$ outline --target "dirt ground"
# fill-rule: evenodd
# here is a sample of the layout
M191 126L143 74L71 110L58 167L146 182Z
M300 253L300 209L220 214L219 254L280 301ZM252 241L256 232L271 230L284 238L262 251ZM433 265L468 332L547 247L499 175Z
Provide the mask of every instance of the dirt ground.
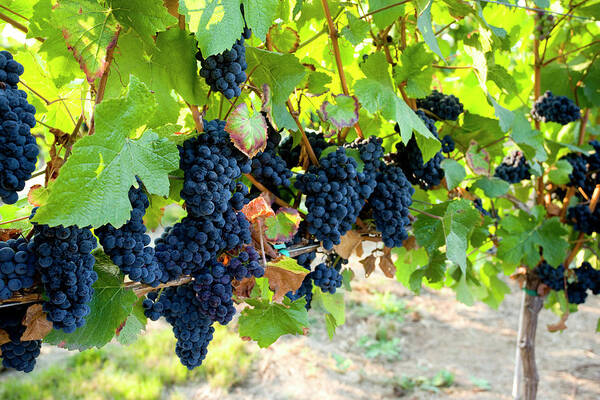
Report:
M312 398L333 400L366 399L511 399L516 334L521 295L516 286L497 311L483 304L468 307L458 302L451 290L435 291L425 290L417 297L399 284L379 274L355 284L347 305L347 323L338 329L338 335L330 342L322 323L318 322L307 337L283 337L270 348L261 350L254 346L259 355L255 370L250 379L226 393L207 386L178 388L184 397L192 399L250 400L259 399L290 400ZM568 329L562 333L549 333L545 326L558 320L549 310L541 310L537 343L537 357L540 374L539 399L547 400L582 399L600 399L600 334L594 332L600 313L600 299L594 296L567 321ZM401 298L409 308L403 321L391 322L373 314L369 315L352 306L364 300L375 289L392 293ZM362 337L374 337L377 330L387 324L389 337L399 354L394 357L367 358L359 342ZM449 371L454 377L453 384L435 391L420 387L406 391L399 383L402 378L432 377L441 370Z

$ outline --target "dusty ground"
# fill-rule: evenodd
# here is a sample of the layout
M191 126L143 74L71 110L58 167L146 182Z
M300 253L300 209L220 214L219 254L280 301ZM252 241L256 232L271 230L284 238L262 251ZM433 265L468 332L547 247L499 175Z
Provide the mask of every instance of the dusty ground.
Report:
M515 289L497 311L481 304L469 308L457 302L452 291L425 291L419 296L415 296L399 284L380 276L372 276L369 280L358 283L350 297L349 318L345 326L338 329L338 336L330 342L320 321L307 337L285 337L268 349L260 350L255 372L246 383L225 393L207 386L179 388L187 398L235 400L256 399L393 399L510 399L511 395L520 292ZM600 313L600 299L593 298L568 320L568 330L562 333L549 333L544 327L558 318L546 309L541 312L537 344L537 358L541 376L539 400L570 399L600 399L600 334L594 333ZM367 314L355 302L365 300L374 288L387 290L403 299L410 309L404 318L385 318ZM399 355L390 360L385 357L367 358L365 349L359 345L360 337L372 337L383 327L387 329L389 340L396 338ZM421 388L405 391L398 383L403 376L411 378L432 377L441 370L450 371L455 379L453 384L436 392Z

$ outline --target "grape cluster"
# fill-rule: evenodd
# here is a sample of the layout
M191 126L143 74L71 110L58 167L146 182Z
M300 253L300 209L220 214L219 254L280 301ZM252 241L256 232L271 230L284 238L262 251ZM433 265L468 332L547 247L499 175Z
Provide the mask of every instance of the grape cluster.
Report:
M275 149L266 148L264 152L259 152L252 160L252 175L260 182L272 192L278 193L278 186L289 187L290 185L290 179L292 176L292 172L287 166L286 162L278 155L276 154Z
M146 234L146 229L143 222L143 218L149 205L149 201L141 186L141 181L138 180L139 188L131 187L128 193L129 200L132 207L130 218L124 225L118 228L108 224L98 228L95 232L105 252L124 274L128 275L131 280L154 286L165 280L159 265L156 261L154 248L149 246L151 241L150 236Z
M376 178L378 170L382 167L383 163L382 159L384 154L384 150L382 146L383 139L373 136L372 136L367 139L359 139L348 145L348 148L355 149L359 151L360 158L364 164L363 172L364 172L367 182L374 182Z
M202 313L200 303L193 288L193 282L181 286L166 288L159 297L156 293L150 293L143 303L146 316L151 319L156 320L162 315L172 327L177 342L175 351L180 360L189 370L201 365L206 356L208 345L213 338L214 330L211 320Z
M321 263L316 266L314 270L310 273L313 284L321 288L323 292L327 292L332 294L335 293L337 288L341 287L342 283L342 276L339 271L326 265L325 263Z
M373 210L373 217L378 231L382 233L382 238L386 247L400 247L408 235L406 228L410 223L408 207L412 204L412 197L414 190L402 171L399 167L392 165L385 165L377 176L377 185L374 192L369 201L369 203Z
M211 260L205 267L201 273L194 275L194 281L193 288L197 295L199 302L200 310L212 321L225 325L230 322L236 310L233 305L232 294L231 275L228 274L225 266L221 263L215 260Z
M260 262L260 256L254 248L250 246L243 247L245 248L240 249L236 256L231 258L231 259L227 265L227 271L233 278L239 281L245 278L249 278L254 277L258 278L264 276L264 268Z
M311 166L307 172L299 177L295 183L297 188L306 195L306 205L308 212L306 219L309 225L308 232L312 234L323 243L324 249L331 249L333 245L340 243L340 237L350 230L364 204L364 199L368 198L374 188L374 182L367 182L365 174L357 172L357 164L355 160L347 155L344 148L340 147L335 152L331 152L321 160L320 166Z
M27 94L16 86L19 81L19 77L23 72L23 67L13 59L11 54L3 50L0 54L0 198L4 203L13 204L18 200L17 192L23 189L26 181L30 178L34 170L39 152L34 136L30 134L30 129L34 127L36 123L35 117L36 109L27 102Z
M580 192L581 189L590 198L597 184L600 184L600 142L596 140L590 142L590 145L594 148L594 152L587 154L570 153L561 158L568 161L572 167L572 171L569 177L570 181L568 185L577 188L576 194L581 197L584 197Z
M448 154L454 151L455 149L455 143L451 136L447 135L446 134L441 141L442 145L442 152Z
M308 311L311 308L313 283L309 272L305 277L300 287L295 291L289 291L286 295L290 300L295 301L305 296L306 303L305 307ZM304 253L296 257L298 264L310 272L311 270L311 264L316 257L316 251ZM289 246L297 245L302 243L302 237L306 230L306 226L304 221L302 221L298 231L291 241L285 244Z
M584 303L588 295L588 289L595 295L600 294L600 271L593 268L589 262L583 262L580 267L574 270L574 274L575 280L572 280L567 283L567 298L570 304L580 304ZM565 289L565 277L564 279L565 269L561 264L558 268L553 268L544 261L536 268L536 272L541 281L555 291L559 291Z
M437 153L428 161L424 164L422 154L417 144L415 136L413 136L406 145L402 142L396 144L396 153L391 155L391 160L402 169L407 179L413 184L418 184L423 190L428 190L440 184L445 175L444 171L441 167L441 163L444 158L441 151ZM438 136L434 121L429 118L419 109L416 113L423 121L433 135L437 138ZM395 130L399 133L399 127L396 123Z
M463 105L455 95L446 95L434 89L429 96L421 99L417 99L417 107L429 111L442 120L449 120L456 121L458 117L464 110Z
M213 92L220 92L228 99L240 96L241 92L240 86L246 79L246 75L245 71L247 67L246 59L245 55L246 49L243 42L251 37L251 30L246 27L243 32L241 38L236 41L232 48L221 53L204 58L199 50L195 56L201 63L200 75L204 78Z
M531 112L534 119L544 122L556 122L562 125L565 125L581 118L579 107L571 100L565 96L554 96L551 91L546 91L544 95L540 96L535 102Z
M51 227L34 223L33 249L37 258L42 283L49 300L43 303L43 308L47 315L48 320L52 322L54 329L60 329L69 334L85 324L85 317L90 311L88 304L91 300L93 292L92 284L97 280L98 276L93 269L95 258L91 253L98 243L89 228L79 228L75 226L63 227L64 226Z
M30 372L34 369L36 362L36 358L39 356L41 347L41 340L22 341L21 338L27 327L21 325L26 313L26 307L20 306L3 309L0 313L0 329L5 331L8 334L10 341L1 345L0 346L2 365L7 368L12 368L24 372Z
M593 213L592 213L587 204L578 204L578 205L571 207L567 210L567 221L572 224L574 229L585 234L590 235L595 232L600 232L600 208L596 208Z
M292 136L289 136L284 139L278 149L281 157L286 163L287 167L291 169L292 168L299 165L299 162L302 146L300 145L293 147L293 140ZM325 139L323 135L314 131L307 130L306 133L308 140L315 154L317 159L320 159L323 150L330 146L330 145Z
M531 175L529 171L530 167L522 152L520 151L514 151L505 157L500 165L495 170L494 176L510 183L518 183L525 179L529 179Z
M552 14L548 14L542 11L538 11L536 15L536 26L535 35L537 39L541 41L549 38L552 29L554 25L554 17Z
M562 264L555 268L547 263L546 261L542 261L542 263L537 267L535 271L538 276L542 282L548 286L553 290L558 291L562 290L564 287L564 268Z
M5 300L11 298L13 293L22 289L30 288L34 284L35 264L36 262L32 247L23 237L15 239L10 239L4 242L0 242L0 300Z

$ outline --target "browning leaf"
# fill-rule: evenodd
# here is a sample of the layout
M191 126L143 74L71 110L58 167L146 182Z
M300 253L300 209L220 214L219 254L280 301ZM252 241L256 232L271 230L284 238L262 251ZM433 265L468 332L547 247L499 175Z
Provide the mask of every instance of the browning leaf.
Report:
M7 332L1 329L0 330L0 346L11 341ZM0 353L1 355L1 351Z
M561 316L561 317L559 321L557 323L553 324L548 324L547 327L548 331L553 332L562 331L567 329L566 323L565 323L569 317L570 314L568 310Z
M280 258L270 263L265 270L265 277L268 278L270 287L274 292L273 301L277 302L281 302L286 293L290 291L296 291L301 285L308 272L307 270L297 264L295 260L288 257L280 257Z
M360 260L360 262L363 266L365 271L365 277L369 277L374 270L375 270L377 258L373 255L370 255L364 259Z
M234 290L234 294L239 297L249 298L254 287L256 282L254 277L249 278L245 278L241 281L233 280L232 285Z
M242 212L247 218L251 222L249 223L254 223L255 220L263 217L274 216L275 214L272 208L262 196L259 196L251 201L243 207Z
M347 232L344 236L341 237L340 245L335 245L334 248L335 252L343 258L348 259L356 248L362 241L361 236L358 232L352 230Z
M42 309L42 304L32 304L27 310L23 323L27 327L21 338L22 341L37 340L43 339L52 329L52 324L46 317L46 313Z
M382 271L386 277L390 278L394 278L396 271L396 267L391 257L391 248L384 247L383 256L381 256L379 262L379 266Z
M20 235L21 231L20 229L0 229L0 241L6 241L17 237Z
M355 253L359 258L363 256L364 252L362 241L361 240L355 249Z
M413 250L418 248L418 246L416 242L416 239L414 235L412 235L407 238L407 239L403 241L402 246L406 248L407 251Z

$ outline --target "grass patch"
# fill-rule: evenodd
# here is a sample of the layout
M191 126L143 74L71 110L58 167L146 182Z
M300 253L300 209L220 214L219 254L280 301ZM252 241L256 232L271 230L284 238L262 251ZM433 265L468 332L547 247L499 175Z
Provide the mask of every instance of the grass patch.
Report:
M244 380L250 371L254 356L248 350L244 343L235 334L224 327L216 326L215 336L209 347L208 355L202 366L191 371L182 365L174 352L175 340L170 327L153 331L143 336L131 346L125 347L118 344L110 344L102 349L92 349L76 354L61 364L28 374L22 374L0 381L0 400L30 400L34 399L55 400L83 399L88 400L113 399L118 400L159 400L167 388L172 386L197 381L206 380L213 386L218 386L226 389Z

